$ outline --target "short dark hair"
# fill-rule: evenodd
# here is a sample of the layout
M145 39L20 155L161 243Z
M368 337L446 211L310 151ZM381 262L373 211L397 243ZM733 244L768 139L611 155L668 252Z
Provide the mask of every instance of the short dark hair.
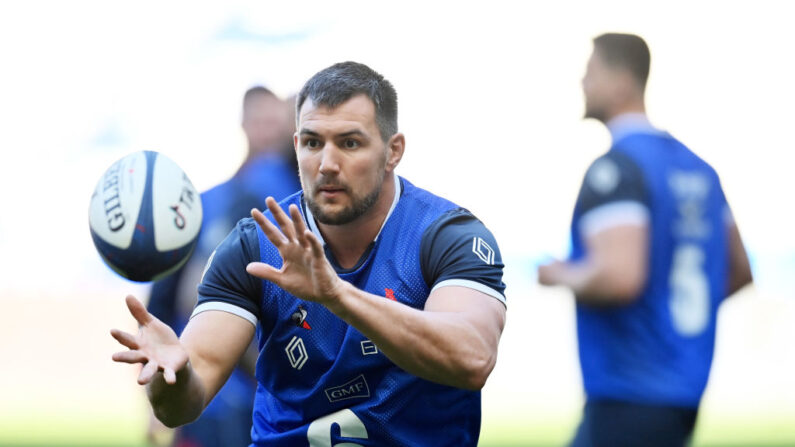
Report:
M628 70L637 81L641 89L645 89L648 78L650 67L650 51L645 41L639 36L631 34L610 33L606 33L596 37L593 41L594 47L598 52L601 57L609 66Z
M244 93L243 102L244 107L249 104L252 99L257 96L275 96L275 94L269 89L261 85L257 85L250 88Z
M382 138L385 142L398 131L397 120L397 94L392 84L381 75L362 63L348 61L335 64L318 72L304 84L298 95L296 102L296 122L299 118L301 108L308 97L314 104L333 108L360 94L365 94L375 105L375 120Z

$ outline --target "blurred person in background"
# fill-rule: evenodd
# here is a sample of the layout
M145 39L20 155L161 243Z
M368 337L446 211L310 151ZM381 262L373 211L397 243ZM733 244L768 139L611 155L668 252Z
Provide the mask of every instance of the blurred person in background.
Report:
M288 114L290 125L290 132L285 137L283 145L283 150L286 158L289 160L291 167L295 173L299 172L298 160L296 156L293 138L296 122L296 102L297 98L296 94L291 94L286 98L285 102L287 106Z
M242 112L242 127L248 143L248 152L244 161L233 177L201 194L204 217L201 231L195 251L182 269L153 285L148 303L148 311L179 333L183 330L196 303L197 288L204 268L211 253L241 218L247 217L253 207L262 207L267 195L281 199L299 190L300 186L294 161L295 155L291 149L294 123L290 118L295 114L289 110L291 104L282 100L264 86L254 86L244 93ZM256 347L252 344L227 382L199 419L178 429L174 434L151 415L147 438L153 445L173 444L178 447L244 446L249 444L255 389L254 367L257 354ZM284 148L289 141L290 149Z
M644 94L650 67L650 52L644 40L636 35L608 33L595 38L582 85L585 98L585 118L595 118L607 127L613 140L609 151L595 160L587 170L576 203L571 226L572 252L567 262L557 261L538 267L538 281L545 285L563 285L575 293L579 354L586 396L583 418L571 444L575 446L680 446L688 443L695 425L700 399L707 383L714 350L717 309L722 300L752 281L750 265L716 171L670 134L652 126L646 116Z
M259 350L256 372L258 382L252 432L252 446L312 446L477 445L481 420L481 390L494 367L506 312L501 256L495 238L482 222L464 208L411 184L395 172L404 154L405 138L398 130L398 95L389 80L363 64L345 61L317 72L303 87L297 99L297 130L294 139L303 190L279 203L268 197L266 214L254 209L216 249L198 288L198 303L180 339L129 295L127 307L141 326L137 335L112 330L113 337L129 350L113 354L115 362L144 363L137 382L145 385L156 416L172 427L193 420L214 396L256 333Z

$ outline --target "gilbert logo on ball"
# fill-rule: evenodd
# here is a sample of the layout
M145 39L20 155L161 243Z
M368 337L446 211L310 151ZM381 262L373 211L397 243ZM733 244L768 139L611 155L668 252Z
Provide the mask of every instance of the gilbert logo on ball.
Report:
M189 257L196 245L202 220L202 209L199 195L188 177L177 164L162 154L151 151L143 151L130 154L111 165L100 179L91 198L89 213L90 232L95 246L102 258L115 272L128 279L141 282L159 279L178 269Z

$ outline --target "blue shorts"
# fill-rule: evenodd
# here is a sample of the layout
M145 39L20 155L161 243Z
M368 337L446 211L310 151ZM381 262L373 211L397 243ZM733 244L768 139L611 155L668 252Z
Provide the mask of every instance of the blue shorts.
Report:
M625 402L602 400L595 401L589 400L585 405L583 418L570 447L633 447L637 446L652 447L678 447L688 445L695 425L698 408L647 405Z

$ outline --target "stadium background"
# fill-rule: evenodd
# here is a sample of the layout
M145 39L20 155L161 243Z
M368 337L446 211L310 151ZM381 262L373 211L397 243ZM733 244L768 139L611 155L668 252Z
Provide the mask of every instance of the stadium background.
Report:
M394 83L400 96L400 128L407 136L407 152L398 172L418 184L468 207L495 232L506 260L509 312L498 364L483 393L482 445L562 445L578 422L583 398L576 354L573 302L568 292L535 286L534 266L549 255L563 255L567 249L567 225L581 176L590 160L606 149L609 135L596 123L582 121L581 79L593 36L606 31L636 32L645 37L653 50L647 109L653 122L677 135L718 169L751 255L756 284L722 306L713 371L697 428L696 445L795 445L795 238L792 234L794 177L791 173L795 66L790 52L795 33L783 2L670 1L520 2L230 2L205 7L192 2L3 2L0 6L0 141L4 160L0 176L0 445L142 445L146 414L145 396L135 383L136 369L109 361L117 346L108 334L110 327L135 328L122 303L127 292L145 296L147 287L122 280L103 265L92 247L87 225L87 205L96 180L111 162L134 150L160 150L179 163L201 191L227 178L243 159L245 146L239 127L239 99L248 86L262 82L283 96L294 93L311 73L342 59L369 63Z

